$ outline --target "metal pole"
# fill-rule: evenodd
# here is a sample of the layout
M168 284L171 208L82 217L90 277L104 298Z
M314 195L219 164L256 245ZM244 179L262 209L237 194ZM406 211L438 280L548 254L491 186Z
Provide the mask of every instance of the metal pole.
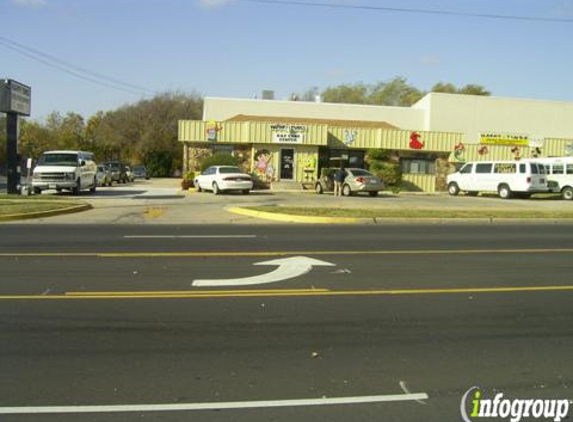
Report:
M8 194L19 194L18 187L20 183L20 175L19 166L20 166L18 154L18 127L19 117L17 113L7 113L7 190Z

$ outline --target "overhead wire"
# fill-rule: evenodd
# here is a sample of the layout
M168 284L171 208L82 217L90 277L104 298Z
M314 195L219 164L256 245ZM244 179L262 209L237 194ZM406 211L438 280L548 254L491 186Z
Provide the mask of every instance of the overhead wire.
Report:
M358 10L416 14L442 15L442 16L465 17L489 19L539 22L568 23L573 23L573 19L569 18L563 18L541 17L522 15L506 15L479 13L462 12L434 9L414 8L392 7L364 5L327 3L315 2L316 1L307 2L292 0L230 0L235 3L253 3L269 5L283 5L326 8L337 9L349 9Z
M155 95L155 91L136 85L99 73L85 69L53 56L4 37L0 35L0 45L12 50L33 60L78 78L101 86L126 92L137 95Z

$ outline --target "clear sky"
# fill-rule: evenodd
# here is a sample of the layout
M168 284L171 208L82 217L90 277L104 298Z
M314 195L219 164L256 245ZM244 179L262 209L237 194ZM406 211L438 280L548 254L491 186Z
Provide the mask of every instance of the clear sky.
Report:
M293 92L300 92L312 86L322 88L342 83L384 81L400 75L417 87L426 90L439 80L459 85L473 83L482 84L495 95L541 99L573 101L573 0L313 0L317 2L357 6L433 9L467 13L530 16L572 20L568 22L537 22L340 8L309 7L283 4L274 5L220 0L0 0L0 38L36 50L35 57L51 60L36 53L44 53L66 62L151 91L181 90L210 96L253 97L265 89L275 90L277 99L285 99ZM109 110L145 97L140 93L124 92L92 83L38 62L0 43L0 77L10 77L33 87L32 118L42 119L51 111L75 111L87 117L98 110ZM74 69L88 79L93 76Z

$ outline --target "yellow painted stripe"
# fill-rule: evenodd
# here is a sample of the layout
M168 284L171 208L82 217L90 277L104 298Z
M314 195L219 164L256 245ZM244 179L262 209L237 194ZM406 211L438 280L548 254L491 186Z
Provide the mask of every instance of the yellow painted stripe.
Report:
M186 295L190 294L197 295L211 295L216 296L222 294L236 294L238 295L252 293L294 293L317 292L325 292L329 289L276 289L268 290L260 289L258 290L217 290L193 291L189 290L179 291L123 291L101 292L84 292L78 291L66 292L65 295L72 296L111 296L156 295Z
M173 257L192 258L215 257L268 257L283 256L306 255L338 256L347 255L429 255L452 254L517 254L521 253L526 254L541 253L545 254L550 253L573 253L573 248L557 248L553 249L450 249L412 250L356 250L330 251L326 250L322 251L264 251L260 252L256 251L244 252L120 252L116 253L104 252L77 253L55 252L20 253L16 252L10 253L0 253L0 257L44 257L49 258L72 257L115 258L152 258Z
M321 297L336 296L384 296L458 294L502 293L537 292L573 291L573 285L565 285L561 286L528 286L460 288L426 289L366 290L314 290L310 289L306 291L283 291L279 290L273 291L263 290L259 291L253 290L246 291L234 290L225 290L219 291L215 294L204 294L200 292L130 292L114 295L107 295L100 292L86 292L86 294L62 295L0 295L0 300L72 300L95 299L154 299L183 298L259 297L306 297L317 296Z

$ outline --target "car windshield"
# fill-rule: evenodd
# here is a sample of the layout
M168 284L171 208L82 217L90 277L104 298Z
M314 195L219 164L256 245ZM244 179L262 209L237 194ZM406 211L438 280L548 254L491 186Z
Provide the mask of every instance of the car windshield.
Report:
M244 173L237 167L220 167L219 169L219 173L222 174L240 173Z
M139 166L135 167L134 168L134 172L143 172L145 171L145 167Z
M47 153L42 155L38 161L38 165L51 166L67 166L74 167L78 165L78 155L69 153Z

